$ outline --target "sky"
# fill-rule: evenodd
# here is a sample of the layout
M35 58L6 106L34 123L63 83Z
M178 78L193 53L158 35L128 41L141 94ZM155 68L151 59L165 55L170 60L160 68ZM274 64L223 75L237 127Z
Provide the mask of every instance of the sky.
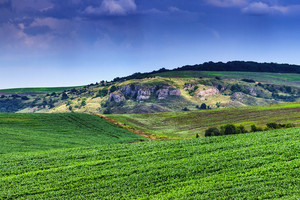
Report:
M0 88L39 87L67 86L82 85L129 75L138 72L147 72L159 69L163 67L168 69L211 61L216 62L220 61L224 62L236 60L300 64L300 0L295 0L0 0Z

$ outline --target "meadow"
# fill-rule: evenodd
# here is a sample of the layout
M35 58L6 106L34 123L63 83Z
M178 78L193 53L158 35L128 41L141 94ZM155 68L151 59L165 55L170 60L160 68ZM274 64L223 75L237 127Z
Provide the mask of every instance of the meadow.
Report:
M26 94L43 93L61 92L62 92L66 90L70 90L76 88L80 88L84 86L75 86L73 87L61 87L37 88L20 88L4 89L0 90L0 93L7 94Z
M220 71L173 71L169 72L165 72L154 74L154 76L166 77L175 78L193 78L206 77L210 78L218 76L219 77L223 79L239 79L237 80L246 79L252 79L256 81L265 83L282 85L291 86L300 86L300 78L299 74L287 73L282 74L280 73L275 73L247 72L240 72Z
M145 138L118 127L114 126L97 116L87 114L79 113L44 114L40 113L29 114L11 113L0 113L0 154L16 152L24 152L56 149L61 148L69 148L98 145L103 144L127 143L146 139Z
M291 129L277 130L236 135L185 140L126 144L118 144L79 148L61 149L37 152L11 153L0 155L0 199L299 199L300 195L300 162L299 158L300 146L300 127Z
M180 139L195 138L196 133L203 137L206 129L214 126L219 127L226 124L244 125L249 131L251 125L254 124L258 126L264 126L268 123L272 122L283 123L293 123L299 126L300 124L300 106L299 101L295 103L277 104L272 105L243 107L233 108L219 109L178 112L152 113L138 114L107 115L113 120L118 121L134 129L142 130L147 134L156 136L167 139Z

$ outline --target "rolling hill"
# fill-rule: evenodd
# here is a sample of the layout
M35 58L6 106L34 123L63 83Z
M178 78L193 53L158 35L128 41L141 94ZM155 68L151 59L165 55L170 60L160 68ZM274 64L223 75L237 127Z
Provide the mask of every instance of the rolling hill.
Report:
M240 62L216 63L209 62L201 65L189 66L185 66L172 70L162 69L148 73L136 73L130 76L115 79L109 82L105 81L81 87L63 88L46 88L20 89L0 90L0 112L19 112L23 113L40 112L44 113L47 112L53 113L66 112L83 112L103 114L154 113L152 112L167 112L187 110L210 109L218 108L239 107L253 105L263 105L287 102L294 102L300 100L300 80L298 74L300 67L292 65L268 63Z
M300 165L299 155L300 149L299 128L226 136L175 141L153 142L129 144L117 144L80 148L62 149L46 151L22 153L12 153L0 155L0 199L299 199Z
M106 144L127 143L144 140L145 138L125 130L112 125L99 117L87 114L80 113L44 114L36 113L32 114L0 113L0 154L16 152L28 152L46 150L50 150L62 148L71 148Z
M280 123L293 123L300 127L300 104L299 103L277 104L273 105L257 106L241 107L235 108L217 109L197 111L152 113L136 114L116 114L107 116L112 122L120 126L129 127L134 130L139 130L144 131L144 134L162 139L180 139L195 138L196 134L204 137L205 130L211 127L219 127L228 124L235 124L236 126L243 125L246 129L250 130L250 126L254 124L258 126L265 127L267 123L275 122Z

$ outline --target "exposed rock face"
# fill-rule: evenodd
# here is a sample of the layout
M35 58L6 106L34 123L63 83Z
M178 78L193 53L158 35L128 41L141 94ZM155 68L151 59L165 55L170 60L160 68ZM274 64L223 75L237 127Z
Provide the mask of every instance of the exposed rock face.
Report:
M220 91L216 88L210 88L212 89L203 90L198 92L197 95L203 97L211 96L220 94Z
M121 91L125 96L134 97L137 93L137 88L135 86L133 87L129 85L127 85L123 87Z
M137 93L137 99L136 99L137 101L150 99L151 95L151 93L150 89L139 89Z
M169 93L169 89L160 89L158 90L157 90L156 94L157 96L158 101L159 100L166 99L168 97Z
M255 88L247 87L246 87L249 91L250 95L255 96L257 96L257 90Z
M172 90L169 90L169 95L174 96L180 96L181 94L181 93L180 89L176 89Z
M165 86L164 88L160 89L156 88L158 87L144 88L140 88L137 86L129 85L125 85L127 86L122 87L121 91L124 96L133 98L137 97L136 98L137 101L146 100L151 98L151 95L155 94L158 100L166 99L169 95L172 96L179 96L181 95L181 91L178 89L171 88L170 86Z
M108 100L110 101L108 102L112 102L113 101L118 103L126 100L124 96L122 95L124 94L115 93L111 93Z

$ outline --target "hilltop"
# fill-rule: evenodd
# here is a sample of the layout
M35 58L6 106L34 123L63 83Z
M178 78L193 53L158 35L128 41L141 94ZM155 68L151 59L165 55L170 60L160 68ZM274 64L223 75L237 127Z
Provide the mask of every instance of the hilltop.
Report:
M273 104L285 102L292 102L300 100L300 79L298 70L299 66L293 65L268 63L238 62L230 62L228 63L205 63L201 65L190 66L186 66L172 70L161 69L150 73L137 73L127 77L117 78L110 82L105 81L80 87L51 89L35 90L18 89L12 90L0 90L0 112L79 112L113 114L143 113L181 111L235 107L254 105L260 105ZM283 73L274 73L276 70ZM209 71L202 71L202 70L212 69Z

